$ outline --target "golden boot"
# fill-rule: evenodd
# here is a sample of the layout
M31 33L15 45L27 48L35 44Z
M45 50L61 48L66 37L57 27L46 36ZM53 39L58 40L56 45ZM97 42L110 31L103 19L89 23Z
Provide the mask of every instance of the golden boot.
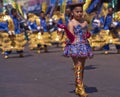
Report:
M83 73L82 66L78 65L77 64L74 68L75 72L75 76L76 86L75 93L81 97L88 97L88 95L85 91L83 83Z
M81 85L76 85L75 93L81 97L88 97L88 95L85 91L83 84Z
M48 48L47 45L44 45L44 52L47 53L48 52Z

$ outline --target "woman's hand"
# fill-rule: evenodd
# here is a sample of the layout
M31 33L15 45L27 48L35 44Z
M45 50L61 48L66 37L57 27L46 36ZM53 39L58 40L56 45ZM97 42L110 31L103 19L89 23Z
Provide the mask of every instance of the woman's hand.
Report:
M88 25L87 21L85 21L79 25L83 28L87 26L88 26Z
M63 24L57 24L58 27L62 29L66 29L66 26Z

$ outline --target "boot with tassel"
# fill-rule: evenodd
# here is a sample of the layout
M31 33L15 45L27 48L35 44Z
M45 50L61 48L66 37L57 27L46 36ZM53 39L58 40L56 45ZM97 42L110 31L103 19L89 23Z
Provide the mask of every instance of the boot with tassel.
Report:
M88 95L85 91L82 78L83 78L83 73L82 66L78 65L77 64L74 68L75 72L75 76L76 86L75 93L81 97L88 97Z

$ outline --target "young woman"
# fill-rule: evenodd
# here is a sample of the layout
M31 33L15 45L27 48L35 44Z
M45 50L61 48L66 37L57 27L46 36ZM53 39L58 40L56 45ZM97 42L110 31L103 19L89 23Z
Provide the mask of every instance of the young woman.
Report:
M81 3L76 3L78 4L71 4L70 7L72 11L72 17L73 17L68 24L68 28L64 27L66 26L57 25L60 27L65 29L68 33L66 33L68 36L69 37L69 33L71 35L72 33L74 39L69 38L69 39L69 43L68 41L64 50L64 55L66 56L70 56L72 59L74 63L75 80L76 86L75 92L81 97L87 97L88 95L85 91L83 83L83 77L85 62L87 58L91 58L93 56L91 48L87 39L87 36L88 32L87 34L88 25L87 20L86 22L83 18L83 8Z

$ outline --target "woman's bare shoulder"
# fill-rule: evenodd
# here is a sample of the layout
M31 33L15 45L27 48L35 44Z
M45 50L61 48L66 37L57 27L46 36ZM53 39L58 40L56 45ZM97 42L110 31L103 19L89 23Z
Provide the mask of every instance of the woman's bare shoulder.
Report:
M87 23L86 19L83 23L86 25L88 25L88 21Z
M73 21L75 20L71 20L68 25L69 26L73 26L75 22Z

